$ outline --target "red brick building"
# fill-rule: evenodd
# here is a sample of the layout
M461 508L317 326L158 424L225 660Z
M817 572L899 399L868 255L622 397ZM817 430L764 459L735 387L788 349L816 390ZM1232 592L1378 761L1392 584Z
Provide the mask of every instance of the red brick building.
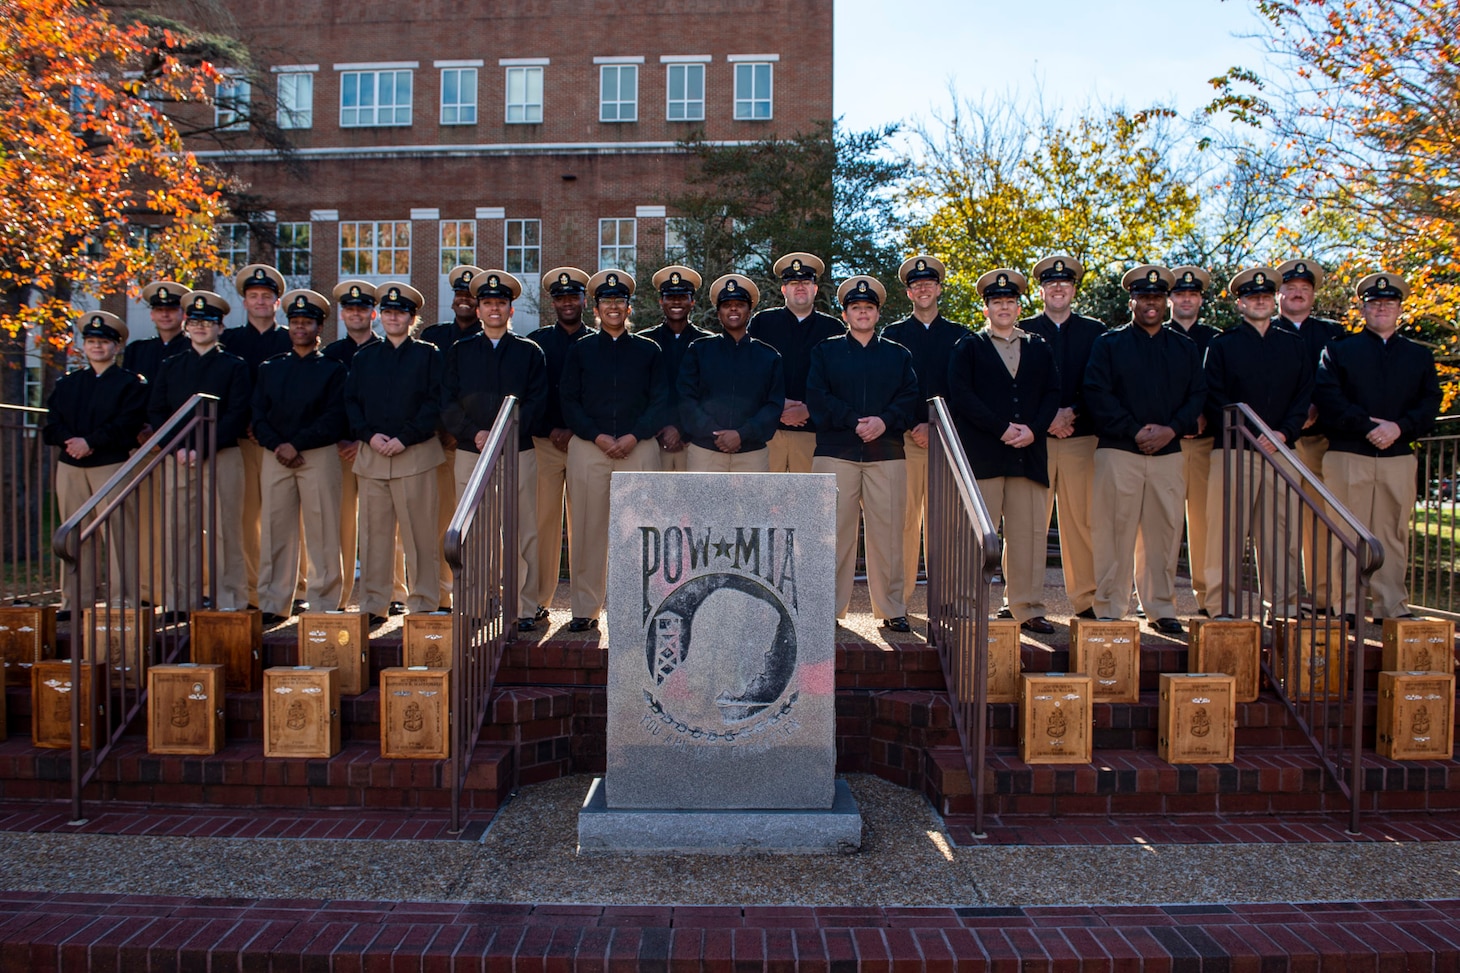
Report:
M443 317L444 271L461 262L506 268L528 285L517 314L535 319L539 274L556 265L633 267L638 253L660 254L665 247L667 205L685 176L687 160L675 144L698 130L710 141L750 141L808 131L832 114L832 0L814 0L789 6L765 0L690 0L684 3L529 1L462 7L434 2L260 0L234 12L256 62L247 80L221 92L217 121L227 124L228 98L247 98L252 112L267 104L297 149L294 170L246 133L235 152L199 151L241 178L277 223L277 241L254 239L241 223L220 228L229 265L272 258L292 281L326 292L340 279L406 277L427 296L426 321ZM232 291L221 273L217 290Z

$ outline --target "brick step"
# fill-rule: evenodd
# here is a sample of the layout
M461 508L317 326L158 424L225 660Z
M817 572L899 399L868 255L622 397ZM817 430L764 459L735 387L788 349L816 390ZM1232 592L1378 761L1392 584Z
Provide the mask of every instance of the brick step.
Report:
M113 800L171 806L201 805L243 807L272 807L438 809L450 806L449 761L381 758L378 746L356 740L344 744L340 753L326 759L265 759L259 742L232 742L215 755L148 755L144 741L129 737L118 742L83 795L89 800ZM57 800L70 797L70 751L32 748L27 740L12 739L0 744L0 799ZM482 743L476 747L462 794L463 806L481 809L499 808L512 788L515 748L505 743Z

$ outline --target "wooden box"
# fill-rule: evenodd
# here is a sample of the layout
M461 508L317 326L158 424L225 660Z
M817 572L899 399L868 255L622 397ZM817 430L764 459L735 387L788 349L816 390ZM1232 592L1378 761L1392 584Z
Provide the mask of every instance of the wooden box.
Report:
M1092 758L1093 699L1091 678L1084 674L1049 673L1045 674L1025 674L1021 677L1022 689L1020 757L1027 764L1089 763Z
M260 687L262 636L262 615L260 610L249 609L237 611L194 611L190 618L190 661L200 665L220 665L224 667L226 690L230 692L254 692Z
M1188 638L1188 663L1193 669L1202 673L1219 673L1233 676L1236 681L1236 701L1245 703L1257 700L1260 686L1262 631L1256 620L1214 620L1197 617L1191 620Z
M6 697L7 673L4 666L0 664L0 741L8 740ZM27 670L27 679L29 670ZM21 670L17 669L17 673Z
M389 758L447 759L450 754L450 670L445 668L415 667L395 667L382 670L380 678L381 718L381 756Z
M10 680L12 684L22 684L22 679L28 682L31 667L34 662L48 657L53 653L56 642L56 608L48 607L0 607L0 668L15 668L18 674Z
M71 698L74 691L71 664L71 660L40 660L31 669L32 691L32 744L40 748L69 749L71 745ZM106 662L85 662L81 664L80 705L81 727L81 747L88 750L94 748L101 714L105 712L104 701L98 700L95 715L91 706L91 688L94 683L104 693L106 682Z
M1339 619L1319 619L1316 624L1309 620L1284 620L1275 632L1275 657L1287 697L1291 700L1306 700L1318 697L1338 698L1345 694L1347 685L1346 652L1348 629Z
M99 608L82 610L83 660L106 662L110 666L113 679L118 679L129 689L139 689L151 659L154 631L154 615L151 609Z
M337 668L295 667L273 667L263 672L264 728L264 756L271 757L326 758L337 754L341 747L341 721L339 713L339 681Z
M1168 763L1179 764L1233 763L1235 750L1236 678L1230 674L1213 673L1163 674L1159 676L1158 755Z
M1022 670L1020 624L1017 620L1006 619L988 621L988 656L987 701L991 703L1017 703L1020 699L1020 678Z
M1381 671L1379 675L1378 713L1376 731L1376 750L1382 756L1397 760L1451 759L1454 745L1454 709L1456 678L1454 673Z
M1136 703L1139 698L1140 666L1140 640L1138 623L1134 621L1097 621L1075 618L1071 620L1071 671L1091 676L1094 701Z
M148 703L147 750L154 754L215 754L222 748L224 741L224 668L219 664L155 665L148 670Z
M1423 619L1384 619L1382 633L1382 669L1386 671L1417 671L1455 673L1454 622L1449 620Z
M454 635L452 614L447 611L406 615L403 624L403 660L406 667L452 668Z
M358 695L370 689L368 660L369 614L357 612L308 612L300 615L298 625L298 661L300 665L339 668L340 694L350 696Z

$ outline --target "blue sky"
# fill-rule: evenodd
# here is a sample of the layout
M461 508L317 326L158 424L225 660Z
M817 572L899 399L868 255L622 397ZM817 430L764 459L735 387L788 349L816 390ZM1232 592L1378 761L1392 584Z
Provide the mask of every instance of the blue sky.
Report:
M1211 99L1208 79L1235 65L1261 67L1260 42L1238 36L1261 30L1251 0L1043 0L1032 3L994 3L987 0L920 0L914 3L879 0L835 0L834 112L853 130L896 121L930 120L931 112L950 106L948 87L951 80L962 98L1012 95L1031 98L1042 87L1045 103L1075 110L1092 101L1136 109L1160 102L1188 115Z

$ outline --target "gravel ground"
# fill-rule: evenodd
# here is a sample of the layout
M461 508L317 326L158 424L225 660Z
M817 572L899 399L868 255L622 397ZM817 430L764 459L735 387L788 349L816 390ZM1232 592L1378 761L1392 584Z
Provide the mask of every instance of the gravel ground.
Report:
M864 815L864 848L854 855L802 857L576 856L576 815L592 778L580 775L524 789L500 814L480 843L425 841L262 840L0 833L1 887L14 890L192 896L619 904L951 905L1138 904L1460 898L1460 842L1303 844L952 848L935 814L920 796L874 777L857 775L848 778Z

